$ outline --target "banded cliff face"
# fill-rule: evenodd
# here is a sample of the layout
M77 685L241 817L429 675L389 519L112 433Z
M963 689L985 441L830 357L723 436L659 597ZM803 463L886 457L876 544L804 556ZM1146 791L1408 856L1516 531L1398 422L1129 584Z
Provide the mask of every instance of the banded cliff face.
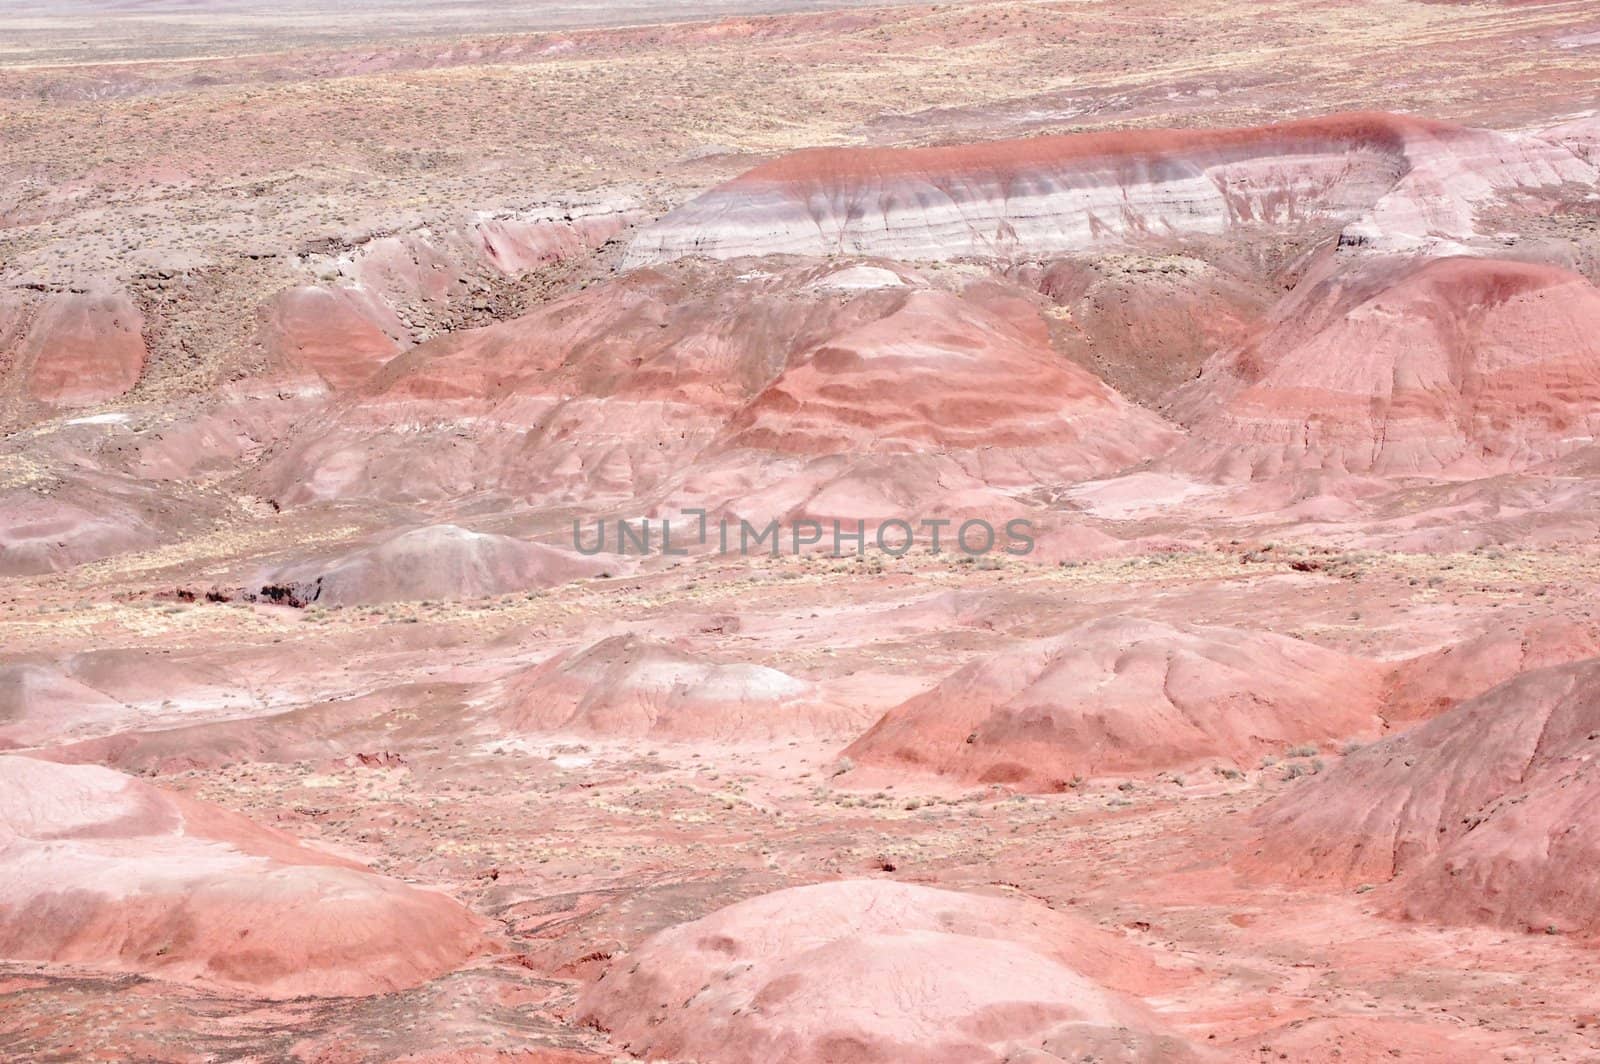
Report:
M1396 249L1473 237L1475 207L1502 191L1594 183L1596 167L1569 146L1539 137L1494 133L1401 116L1355 113L1271 126L1218 130L1149 130L1057 136L913 149L823 149L798 152L770 162L702 195L637 234L625 263L634 267L692 255L720 258L776 254L865 254L915 260L1045 255L1166 237L1217 235L1245 227L1345 229L1354 241Z

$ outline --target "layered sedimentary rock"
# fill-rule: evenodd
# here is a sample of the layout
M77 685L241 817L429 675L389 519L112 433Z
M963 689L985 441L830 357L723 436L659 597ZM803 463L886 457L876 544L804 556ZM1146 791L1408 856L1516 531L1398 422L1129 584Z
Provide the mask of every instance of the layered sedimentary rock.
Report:
M485 947L480 921L450 899L366 871L353 863L312 850L234 814L163 791L102 767L59 765L15 755L0 757L0 957L52 962L231 986L264 997L370 994L410 987L451 970Z
M1056 345L1127 398L1160 409L1177 387L1190 381L1211 355L1249 342L1266 323L1269 308L1283 293L1240 263L1217 264L1191 254L1170 254L1154 251L1084 255L1023 264L1010 272L1020 282L1037 289L1055 304L1046 311Z
M1184 468L1231 478L1313 469L1352 473L1477 475L1521 469L1593 444L1600 425L1600 291L1579 275L1555 267L1487 258L1453 257L1422 262L1384 260L1345 268L1332 263L1276 311L1277 322L1258 341L1218 356L1175 402L1175 413L1191 426L1192 436L1169 460Z
M350 250L329 256L329 262L345 280L375 295L392 307L460 298L469 294L475 273L512 278L540 267L586 254L613 238L642 217L639 205L627 196L604 195L591 199L510 212L480 213L449 229L414 229L399 234L378 236Z
M19 656L0 664L0 748L41 747L138 728L167 727L189 716L235 718L268 708L251 691L263 676L272 676L235 659L223 664L198 656L165 654L145 649L132 651L120 649L93 650L59 659L36 655ZM266 698L267 706L289 694L285 691Z
M58 666L36 662L16 662L0 665L0 749L24 747L72 735L77 729L92 730L128 716L128 706L75 678Z
M401 351L403 330L394 313L368 290L352 287L323 287L308 285L282 291L263 308L261 338L270 361L286 370L313 373L331 388L346 388L365 379Z
M147 356L143 316L126 293L119 291L12 293L0 298L0 395L60 408L90 405L121 395L137 384Z
M610 967L577 1003L580 1017L609 1031L615 1043L644 1060L691 1059L709 1064L759 1064L779 1060L803 1064L849 1061L859 1064L998 1064L1002 1061L1059 1062L1091 1059L1130 1062L1181 1061L1197 1059L1134 994L1153 992L1168 980L1136 948L1091 925L1033 903L875 880L854 880L795 888L751 899L660 933Z
M286 502L380 494L405 500L494 491L542 501L637 499L655 493L681 504L755 515L903 513L953 498L1029 489L1044 481L1111 471L1166 450L1177 435L1161 418L1127 403L1089 373L1054 354L1036 304L998 289L940 290L908 271L864 264L837 269L813 266L745 271L702 266L640 271L559 300L522 319L442 339L409 351L303 432L267 467L265 491ZM991 512L1017 505L995 495Z
M922 287L900 292L881 317L842 331L792 358L782 373L737 412L679 481L671 501L693 506L696 499L752 521L866 522L869 529L888 520L939 516L956 524L975 516L998 526L1032 512L1015 497L1048 485L1119 469L1165 451L1178 437L1164 420L1129 403L1086 370L1056 355L1036 307L1012 291L978 285L958 293Z
M494 697L497 719L512 731L600 736L650 737L654 739L752 741L784 736L836 736L851 733L863 723L861 713L831 702L816 685L767 666L741 662L726 663L634 636L615 636L575 651L565 652L509 678Z
M1414 729L1356 752L1334 771L1300 785L1256 814L1259 841L1245 863L1284 878L1342 884L1381 883L1401 875L1390 911L1418 919L1456 923L1485 922L1520 929L1561 931L1593 939L1600 934L1600 890L1592 873L1600 845L1600 658L1528 672Z
M781 368L792 347L819 340L836 309L755 283L726 285L713 298L691 299L698 277L642 272L562 298L521 319L440 339L413 349L297 440L268 469L268 489L288 503L378 493L390 498L424 499L482 491L572 494L590 502L610 496L629 497L665 474L686 452L709 441L725 418ZM395 447L395 432L405 431L406 448Z
M1592 874L1600 858L1600 767L1590 754L1560 773L1543 773L1488 810L1485 820L1406 880L1393 913L1407 919L1448 924L1487 924L1533 933L1570 935L1589 946L1600 944L1600 885Z
M1594 183L1595 165L1564 145L1529 135L1498 134L1389 114L1343 114L1274 126L1215 130L1150 130L1058 136L913 149L817 149L791 153L706 193L637 233L625 261L638 266L690 255L729 258L751 255L880 255L902 259L1005 258L1048 255L1094 247L1259 230L1336 232L1350 225L1350 242L1398 249L1473 237L1477 206L1506 193Z
M272 372L293 377L311 375L337 391L359 383L401 351L448 328L504 313L504 308L491 298L493 288L541 268L588 255L640 218L637 204L625 196L604 197L519 211L477 214L448 229L416 228L306 252L300 261L318 280L280 291L261 307L258 340Z
M891 710L845 752L860 764L936 773L974 782L1000 782L1037 790L1060 789L1075 777L1176 767L1211 757L1246 762L1293 744L1334 739L1375 730L1379 672L1373 665L1287 637L1224 628L1175 626L1126 617L1092 621L1056 637L1025 642L965 667L929 691Z
M60 570L118 553L149 548L215 523L239 503L210 487L219 477L236 471L307 407L305 397L283 398L274 387L265 396L250 397L222 388L211 403L161 407L145 404L124 409L64 416L57 410L50 422L0 438L0 578Z
M141 728L138 715L123 706L120 730L86 728L106 732L98 737L50 746L50 758L71 764L96 764L139 775L160 775L213 770L232 765L301 762L391 772L397 777L407 772L407 759L394 751L424 735L451 742L460 736L467 709L465 684L423 682L384 687L355 697L317 697L293 707L249 706L243 714L196 713L198 722ZM118 717L108 712L99 718L113 724Z
M882 317L836 334L794 361L731 419L726 439L727 446L808 455L860 452L881 453L989 448L998 450L1072 444L1089 460L1095 450L1123 448L1110 462L1123 465L1141 457L1139 429L1149 438L1161 435L1160 422L1123 401L1092 374L1052 353L1038 315L1019 300L1011 314L947 292L925 289L911 291Z

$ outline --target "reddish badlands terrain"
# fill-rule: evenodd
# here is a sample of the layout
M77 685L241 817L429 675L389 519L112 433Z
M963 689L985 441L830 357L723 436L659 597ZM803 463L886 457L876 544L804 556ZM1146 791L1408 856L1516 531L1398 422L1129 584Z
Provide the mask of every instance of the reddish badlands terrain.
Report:
M965 0L961 2L354 4L79 0L0 11L0 1059L16 1060L798 1064L1600 1061L1600 11L1587 2Z

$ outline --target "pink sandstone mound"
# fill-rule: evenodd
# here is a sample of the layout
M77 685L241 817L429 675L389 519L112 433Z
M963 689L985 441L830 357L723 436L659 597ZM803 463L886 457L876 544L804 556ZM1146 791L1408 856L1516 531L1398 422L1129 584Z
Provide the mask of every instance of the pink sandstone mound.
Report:
M248 589L266 600L295 605L347 606L408 600L438 599L465 600L544 588L614 570L616 563L508 536L476 532L454 525L432 525L384 536L333 556L292 563L267 571Z
M1590 939L1600 938L1600 885L1592 874L1600 846L1600 658L1528 672L1410 731L1357 751L1335 770L1300 784L1256 814L1259 843L1244 865L1286 878L1340 884L1383 883L1399 876L1392 912L1417 920L1453 923L1488 923L1518 929L1559 931Z
M83 966L234 987L265 998L374 994L414 986L454 969L485 947L479 920L450 899L366 871L356 864L308 848L232 813L155 788L105 768L60 765L13 755L0 757L0 957Z
M1244 129L1119 131L909 149L842 148L799 151L765 164L691 201L635 235L625 262L632 267L687 256L723 258L757 255L879 255L907 260L1036 256L1177 237L1248 233L1263 228L1333 234L1350 225L1354 240L1373 247L1404 248L1475 236L1477 206L1515 192L1594 183L1596 167L1563 145L1531 135L1499 134L1389 114L1341 114L1278 125Z
M889 269L876 268L884 277L868 284L839 287L829 283L838 271L813 266L774 271L738 272L722 266L691 264L657 270L634 271L554 300L525 316L482 329L462 331L412 351L376 384L374 400L388 403L494 401L541 395L606 399L620 406L651 403L728 415L757 395L794 357L827 342L833 335L881 318L900 305L914 282Z
M1592 872L1600 863L1600 770L1591 753L1559 773L1544 773L1487 811L1485 820L1406 879L1393 914L1412 920L1458 925L1486 924L1535 933L1569 935L1590 946L1600 945L1600 886Z
M1171 981L1136 949L1105 931L1037 904L879 880L851 880L789 889L751 899L658 934L619 959L578 1000L577 1016L606 1030L625 1053L648 1060L690 1060L710 1064L998 1064L1002 1061L1058 1062L1090 1060L1125 1062L1183 1061L1197 1059L1134 995L1156 991Z
M1326 741L1374 731L1381 674L1374 665L1294 639L1228 628L1170 625L1135 618L1113 617L1089 622L1053 638L1028 641L966 666L928 692L892 709L845 751L859 764L912 769L979 783L1007 783L1034 790L1059 790L1075 777L1178 767L1211 757L1243 763L1292 744Z
M1178 438L1172 426L1117 394L1092 374L1057 355L1036 305L1012 292L975 285L959 293L916 287L885 298L885 313L793 356L781 374L730 418L720 436L682 473L670 502L712 506L751 521L866 522L870 533L881 521L936 514L955 522L982 517L997 528L1032 511L1020 498L1046 485L1120 469L1166 451Z
M120 291L53 292L34 298L9 297L0 303L0 395L10 393L35 402L62 407L90 405L116 397L134 387L142 373L146 357L143 316L126 293Z
M125 710L119 727L79 725L74 731L92 736L51 746L42 756L65 763L101 765L137 775L161 776L235 766L302 762L405 771L405 757L391 758L395 748L409 745L422 735L451 742L460 737L468 686L442 682L393 685L352 697L321 698L285 708L263 707L244 713L199 712L195 722L165 720L146 727Z
M1194 435L1170 460L1176 464L1232 478L1307 469L1354 473L1476 475L1521 469L1593 443L1600 421L1600 291L1578 274L1550 266L1458 256L1415 265L1384 262L1353 273L1329 273L1286 302L1277 326L1251 346L1219 356L1179 398L1176 408Z
M851 734L864 723L861 713L831 702L816 685L767 666L741 662L725 663L635 636L614 636L582 649L561 653L508 679L497 699L499 720L514 731L681 740L749 741L796 736L834 737Z
M65 655L23 652L0 657L0 748L50 748L54 759L63 744L136 732L163 731L175 745L185 741L178 728L203 722L235 722L239 725L308 702L320 702L349 691L336 666L337 652L315 664L305 653L285 662L271 642L255 647L217 648L208 640L184 649L161 645L93 647ZM97 752L86 759L99 763L110 763Z

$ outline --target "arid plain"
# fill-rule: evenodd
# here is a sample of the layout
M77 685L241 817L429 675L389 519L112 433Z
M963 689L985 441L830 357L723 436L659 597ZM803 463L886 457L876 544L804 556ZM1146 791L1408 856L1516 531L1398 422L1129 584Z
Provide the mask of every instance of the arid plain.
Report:
M9 5L0 24L0 1057L24 1060L1047 1064L1065 1061L1600 1061L1600 9L1572 3L1102 2L266 5L108 2ZM651 549L617 553L617 522L653 529ZM1002 530L993 549L967 552L958 531ZM741 528L779 537L740 551Z

